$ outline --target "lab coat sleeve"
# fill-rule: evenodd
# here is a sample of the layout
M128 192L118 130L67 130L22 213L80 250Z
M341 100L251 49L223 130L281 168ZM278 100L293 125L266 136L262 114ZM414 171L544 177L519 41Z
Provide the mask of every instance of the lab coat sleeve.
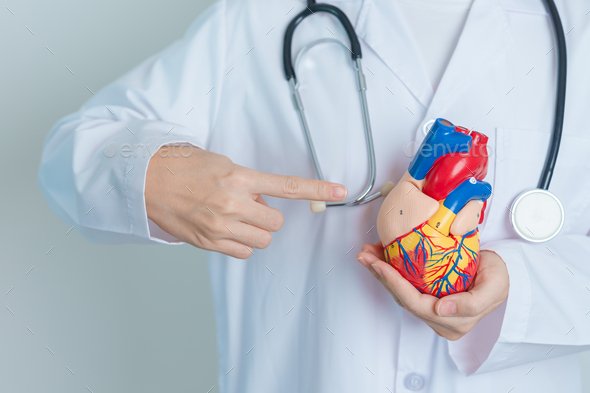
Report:
M166 154L188 156L194 149L207 147L210 131L215 120L223 76L225 54L224 19L224 3L220 1L214 4L192 24L183 37L96 93L76 112L59 120L52 128L45 141L38 176L39 184L51 207L61 218L91 241L106 243L178 243L177 239L163 231L147 218L144 195L146 171L150 159L162 146L177 143L186 145L171 147Z
M547 243L531 243L519 240L505 240L482 244L482 248L496 252L506 263L510 278L510 288L507 300L497 309L482 319L473 330L458 341L449 342L449 352L458 369L467 374L488 372L590 349L590 284L590 265L587 260L590 253L590 236L568 234L560 236Z

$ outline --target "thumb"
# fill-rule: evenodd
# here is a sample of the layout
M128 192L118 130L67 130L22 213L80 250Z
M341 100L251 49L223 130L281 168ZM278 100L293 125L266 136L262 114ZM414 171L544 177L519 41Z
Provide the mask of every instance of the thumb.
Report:
M461 292L444 297L439 299L435 305L435 310L438 315L444 317L456 316L461 317L474 317L484 312L491 305L481 293L475 292Z
M262 195L258 195L256 199L254 200L257 202L263 204L263 205L268 207L269 206L265 200L263 199Z
M440 316L453 316L473 317L485 313L493 306L501 304L508 296L509 280L505 264L501 258L495 253L482 251L480 255L480 267L478 272L468 291L454 294L445 297L439 300L435 306L436 313Z

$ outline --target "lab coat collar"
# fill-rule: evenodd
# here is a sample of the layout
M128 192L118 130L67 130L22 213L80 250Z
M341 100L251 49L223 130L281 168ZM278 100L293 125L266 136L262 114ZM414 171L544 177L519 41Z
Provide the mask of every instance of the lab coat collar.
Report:
M384 62L398 77L422 105L428 108L426 118L437 117L444 112L445 102L453 102L449 98L458 94L472 83L487 66L508 51L508 45L512 39L505 12L498 0L474 0L464 27L454 52L435 94L421 60L412 42L404 18L394 0L365 0L359 15L357 26L357 33L366 44L371 47Z
M434 97L430 104L426 118L438 117L447 110L447 105L452 105L456 97L462 94L490 66L508 54L510 48L513 43L513 39L505 11L497 0L474 0L459 40Z
M411 92L421 104L427 107L433 96L433 90L428 77L413 43L409 31L406 26L406 22L394 0L365 0L360 11L356 27L357 34L380 58Z

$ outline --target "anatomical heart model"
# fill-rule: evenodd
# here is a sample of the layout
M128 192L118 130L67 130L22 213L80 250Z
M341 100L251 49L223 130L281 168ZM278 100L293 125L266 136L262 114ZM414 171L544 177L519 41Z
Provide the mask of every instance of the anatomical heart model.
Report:
M483 221L484 210L492 189L490 185L482 180L487 175L487 136L455 125L444 119L437 119L421 145L409 168L400 181L386 197L379 211L377 222L378 233L383 244L386 260L421 292L440 297L467 290L477 270L479 258L479 234L477 225Z

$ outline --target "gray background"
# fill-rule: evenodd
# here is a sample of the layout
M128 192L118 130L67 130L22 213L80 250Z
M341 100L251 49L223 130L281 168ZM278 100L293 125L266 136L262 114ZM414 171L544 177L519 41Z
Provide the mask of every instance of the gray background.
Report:
M8 0L0 11L0 116L3 128L0 134L0 220L0 297L3 301L0 311L0 390L7 392L59 391L64 392L206 392L217 384L215 325L205 253L189 246L103 246L89 243L57 218L49 209L37 185L36 176L43 140L51 126L61 117L76 110L91 95L86 87L95 91L179 37L211 0L151 2L136 0L80 0L28 1ZM586 375L590 370L590 355L584 354L581 361ZM590 392L590 377L584 377L585 392Z
M76 110L91 95L86 86L94 92L182 35L189 25L211 1L71 0L4 1L0 10L0 115L3 129L0 133L0 251L0 392L88 392L86 386L93 392L206 392L217 384L216 338L212 299L204 252L189 246L116 246L92 244L73 231L50 210L38 187L36 177L44 137L59 118Z

